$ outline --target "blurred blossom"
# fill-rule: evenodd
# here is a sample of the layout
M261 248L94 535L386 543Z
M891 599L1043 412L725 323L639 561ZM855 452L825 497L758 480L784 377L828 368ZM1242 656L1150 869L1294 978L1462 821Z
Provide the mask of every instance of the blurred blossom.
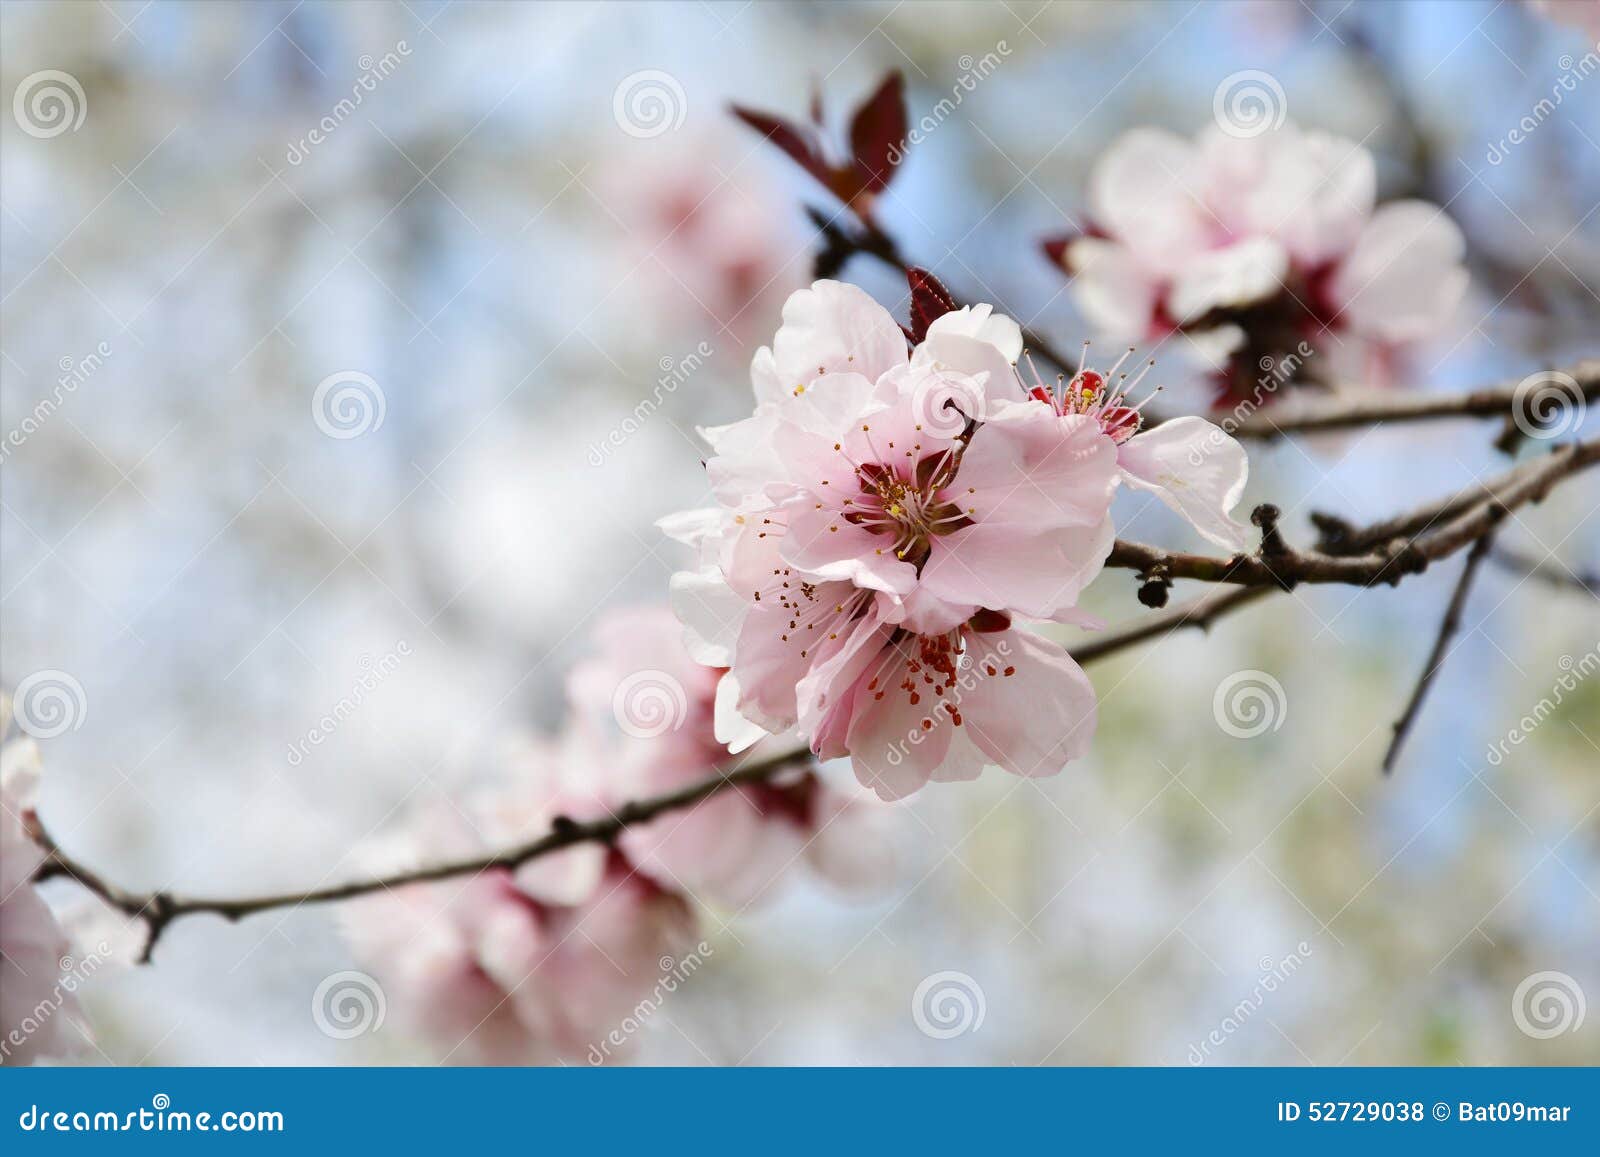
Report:
M1308 364L1306 375L1331 385L1384 383L1397 348L1440 331L1454 314L1468 285L1462 233L1441 208L1418 200L1376 205L1376 166L1370 151L1355 141L1276 122L1269 107L1249 129L1223 115L1193 143L1159 129L1135 129L1118 140L1097 163L1090 185L1090 232L1049 243L1071 276L1074 298L1101 330L1119 339L1146 340L1180 333L1212 368L1223 398L1248 397L1262 365L1277 362L1307 340L1320 357Z

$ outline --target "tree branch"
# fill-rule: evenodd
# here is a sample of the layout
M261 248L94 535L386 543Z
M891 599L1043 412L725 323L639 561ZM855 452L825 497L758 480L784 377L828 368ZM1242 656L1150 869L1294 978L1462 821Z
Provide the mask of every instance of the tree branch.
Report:
M1303 551L1287 546L1276 534L1275 523L1264 527L1264 541L1272 543L1275 549L1229 558L1167 551L1145 544L1117 540L1105 565L1161 576L1249 586L1276 585L1289 588L1299 584L1394 585L1408 574L1419 573L1431 562L1445 558L1482 537L1507 514L1524 505L1538 502L1558 481L1600 462L1600 439L1566 444L1541 458L1525 463L1487 485L1371 528L1355 529L1341 523L1332 529L1341 546L1358 548L1360 553L1317 549ZM1326 537L1333 519L1320 519Z
M1458 495L1379 526L1421 527L1375 551L1351 556L1293 549L1278 534L1276 508L1259 506L1254 519L1264 534L1260 553L1228 559L1166 552L1143 544L1117 541L1106 565L1233 586L1087 641L1070 651L1079 662L1087 663L1187 627L1207 628L1215 619L1298 582L1391 583L1474 542L1481 544L1511 509L1541 499L1555 483L1600 460L1600 440L1564 445L1544 457L1522 465L1470 493L1470 502ZM41 824L34 833L49 855L34 879L69 876L122 912L145 921L149 935L141 959L146 960L169 923L191 914L210 913L232 920L270 909L349 899L389 889L500 868L507 869L584 842L611 842L628 827L700 802L729 787L758 782L810 758L806 748L797 748L710 775L704 780L672 792L629 802L606 817L581 822L559 816L549 832L509 849L307 891L238 898L191 896L166 891L138 892L114 884L61 849ZM1341 529L1350 543L1374 540L1374 527ZM1436 530L1427 529L1446 514L1454 516Z
M1450 642L1459 629L1461 616L1476 573L1492 547L1495 531L1492 527L1475 541L1468 555L1440 624L1434 644L1403 713L1393 726L1394 733L1382 763L1384 775L1391 775L1400 753L1430 688L1447 655Z
M1210 417L1237 439L1271 439L1288 434L1345 429L1383 423L1514 415L1524 408L1533 408L1534 399L1518 394L1526 377L1463 393L1445 394L1416 391L1364 393L1355 397L1323 398L1276 403L1239 417L1224 412ZM1584 405L1600 396L1600 359L1587 359L1558 372L1574 379ZM1538 414L1526 414L1526 419L1537 429Z

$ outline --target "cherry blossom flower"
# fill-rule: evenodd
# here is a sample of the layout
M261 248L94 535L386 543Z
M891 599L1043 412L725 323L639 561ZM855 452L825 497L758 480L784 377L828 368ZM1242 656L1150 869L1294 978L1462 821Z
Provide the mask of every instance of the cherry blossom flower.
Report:
M1096 697L1088 678L1062 647L1033 634L1013 628L1006 616L985 610L944 633L913 633L870 616L848 646L817 667L798 687L802 726L812 737L812 749L823 760L850 755L858 780L887 800L902 798L930 782L974 779L989 762L1024 778L1051 775L1087 752L1096 724Z
M1529 6L1546 18L1581 29L1592 42L1600 42L1600 0L1528 0Z
M1029 391L1030 405L1042 403L1064 418L1081 415L1093 418L1115 447L1119 479L1134 488L1152 493L1212 543L1237 552L1249 546L1250 529L1230 516L1243 493L1248 477L1248 459L1241 445L1217 425L1194 415L1174 417L1146 430L1141 410L1154 394L1131 406L1129 397L1153 362L1130 383L1117 370L1134 351L1132 347L1106 374L1086 368L1050 387L1035 373Z
M818 775L798 766L762 781L726 788L694 806L627 829L618 843L631 862L661 885L719 904L743 907L764 896L793 865L806 864L830 883L856 892L881 882L892 872L883 815L870 802L824 782ZM684 647L682 627L665 606L645 606L608 612L593 631L599 652L573 668L568 687L579 726L606 732L592 766L605 769L606 790L614 805L700 783L730 762L729 743L715 731L719 685L732 684L722 670L695 662ZM673 705L669 717L643 735L628 725L627 713L640 707L629 702L628 690L656 695ZM775 743L765 731L739 717L725 695L721 717L734 719L733 746L742 748L764 738L745 758L759 760L775 753ZM624 728L605 727L620 712Z
M1326 361L1316 363L1320 377L1333 385L1348 377L1383 380L1397 349L1442 330L1465 293L1464 240L1459 228L1435 205L1410 199L1376 206L1376 171L1372 155L1357 143L1327 133L1302 130L1291 123L1257 137L1237 138L1212 125L1193 142L1161 130L1142 128L1126 133L1103 155L1090 180L1090 231L1045 245L1073 277L1072 294L1092 324L1111 336L1140 342L1183 332L1212 364L1228 362L1222 377L1236 389L1256 378L1262 358L1281 359L1305 339Z
M1242 551L1248 531L1230 515L1246 483L1247 463L1239 444L1202 418L1179 418L1145 429L1126 374L1083 370L1054 390L1018 377L1021 330L987 305L959 308L929 274L913 270L912 329L902 332L885 310L856 288L825 280L790 297L775 343L754 358L755 414L741 422L705 432L714 450L706 465L720 506L663 519L663 530L694 549L697 568L673 576L673 603L696 661L729 669L715 695L715 733L723 740L752 724L775 735L796 728L822 758L852 755L858 779L885 798L897 798L933 779L968 778L988 761L1020 774L1045 774L1084 752L1095 722L1093 690L1063 649L1010 626L1013 617L1096 626L1076 605L1115 543L1110 501L1120 482L1153 493L1215 543ZM972 709L954 713L948 683L982 635L1019 656L971 691Z
M69 938L31 880L47 856L31 834L39 774L39 757L34 739L21 735L0 744L0 1046L0 1059L6 1064L26 1065L42 1058L72 1054L82 1042L81 1011L68 985L63 985L63 963L72 947ZM0 741L9 733L12 713L10 696L0 695Z

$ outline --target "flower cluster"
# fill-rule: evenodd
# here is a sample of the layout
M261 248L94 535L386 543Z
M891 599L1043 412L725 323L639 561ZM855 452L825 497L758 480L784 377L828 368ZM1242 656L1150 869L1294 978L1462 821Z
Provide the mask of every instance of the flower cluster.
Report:
M719 733L800 731L819 758L851 757L858 779L886 799L902 798L932 780L971 779L989 762L1021 776L1050 775L1087 750L1095 725L1095 692L1083 672L1061 647L1013 626L1015 617L1096 626L1076 604L1115 543L1109 506L1119 482L1149 491L1189 519L1204 536L1232 550L1244 549L1247 530L1229 516L1245 485L1247 463L1239 446L1203 419L1187 417L1144 429L1127 375L1084 370L1051 386L1017 376L1022 339L1018 324L983 305L928 313L927 274L913 274L915 328L909 333L862 290L826 280L790 296L774 341L753 358L756 411L741 422L701 431L713 450L706 467L718 505L664 519L662 528L697 551L697 568L673 576L673 597L696 659L728 669L717 700Z
M1100 159L1090 180L1087 233L1046 241L1046 251L1073 276L1072 295L1091 322L1105 333L1125 340L1154 340L1182 331L1216 365L1224 394L1243 394L1262 366L1284 359L1304 342L1318 355L1318 374L1324 381L1386 381L1396 349L1441 330L1461 300L1468 283L1462 232L1440 207L1415 199L1376 205L1376 168L1372 154L1354 141L1288 124L1251 138L1234 136L1213 125L1192 142L1162 130L1139 128L1124 134Z
M697 939L693 900L740 909L765 895L791 865L804 860L832 882L853 887L881 879L885 869L875 806L827 786L814 774L796 767L761 782L724 789L693 807L626 830L613 846L585 842L513 867L395 889L347 905L343 925L359 958L374 971L400 1017L437 1044L444 1059L457 1063L545 1063L615 1055L607 1039ZM720 673L689 658L671 611L661 607L613 612L598 626L598 654L575 667L568 680L571 719L557 739L526 739L505 755L502 779L477 796L433 809L370 854L379 870L512 847L548 833L561 818L580 821L606 817L628 801L705 781L729 752L711 731Z

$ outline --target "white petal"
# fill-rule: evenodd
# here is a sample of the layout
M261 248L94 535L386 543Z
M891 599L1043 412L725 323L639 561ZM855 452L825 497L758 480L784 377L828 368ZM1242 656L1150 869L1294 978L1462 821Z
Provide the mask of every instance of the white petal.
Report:
M1208 540L1229 550L1242 551L1249 545L1250 528L1233 520L1229 513L1242 496L1248 477L1248 458L1239 443L1214 424L1193 415L1173 419L1131 438L1119 448L1118 463L1128 484L1151 493L1186 519Z
M1289 269L1289 255L1278 242L1266 237L1256 237L1198 255L1185 262L1168 295L1169 310L1178 321L1185 322L1196 320L1215 308L1241 306L1267 299L1279 292Z
M773 355L782 390L792 392L796 386L807 386L822 374L853 371L873 380L907 359L905 334L887 311L859 287L846 283L822 280L791 295L783 307L783 322L773 342Z
M1375 213L1350 254L1339 267L1330 284L1330 294L1341 310L1340 320L1359 333L1391 342L1412 341L1432 334L1444 326L1466 292L1469 277L1462 263L1466 245L1459 227L1435 205L1415 200L1389 203Z
M674 572L669 583L669 593L672 609L684 626L684 642L689 654L696 662L709 666L725 667L731 665L733 649L747 606L726 582L718 569L708 568L699 571Z
M714 732L716 739L727 747L731 754L738 754L767 736L768 732L759 725L743 716L738 710L740 690L735 677L730 671L719 680L714 702Z

